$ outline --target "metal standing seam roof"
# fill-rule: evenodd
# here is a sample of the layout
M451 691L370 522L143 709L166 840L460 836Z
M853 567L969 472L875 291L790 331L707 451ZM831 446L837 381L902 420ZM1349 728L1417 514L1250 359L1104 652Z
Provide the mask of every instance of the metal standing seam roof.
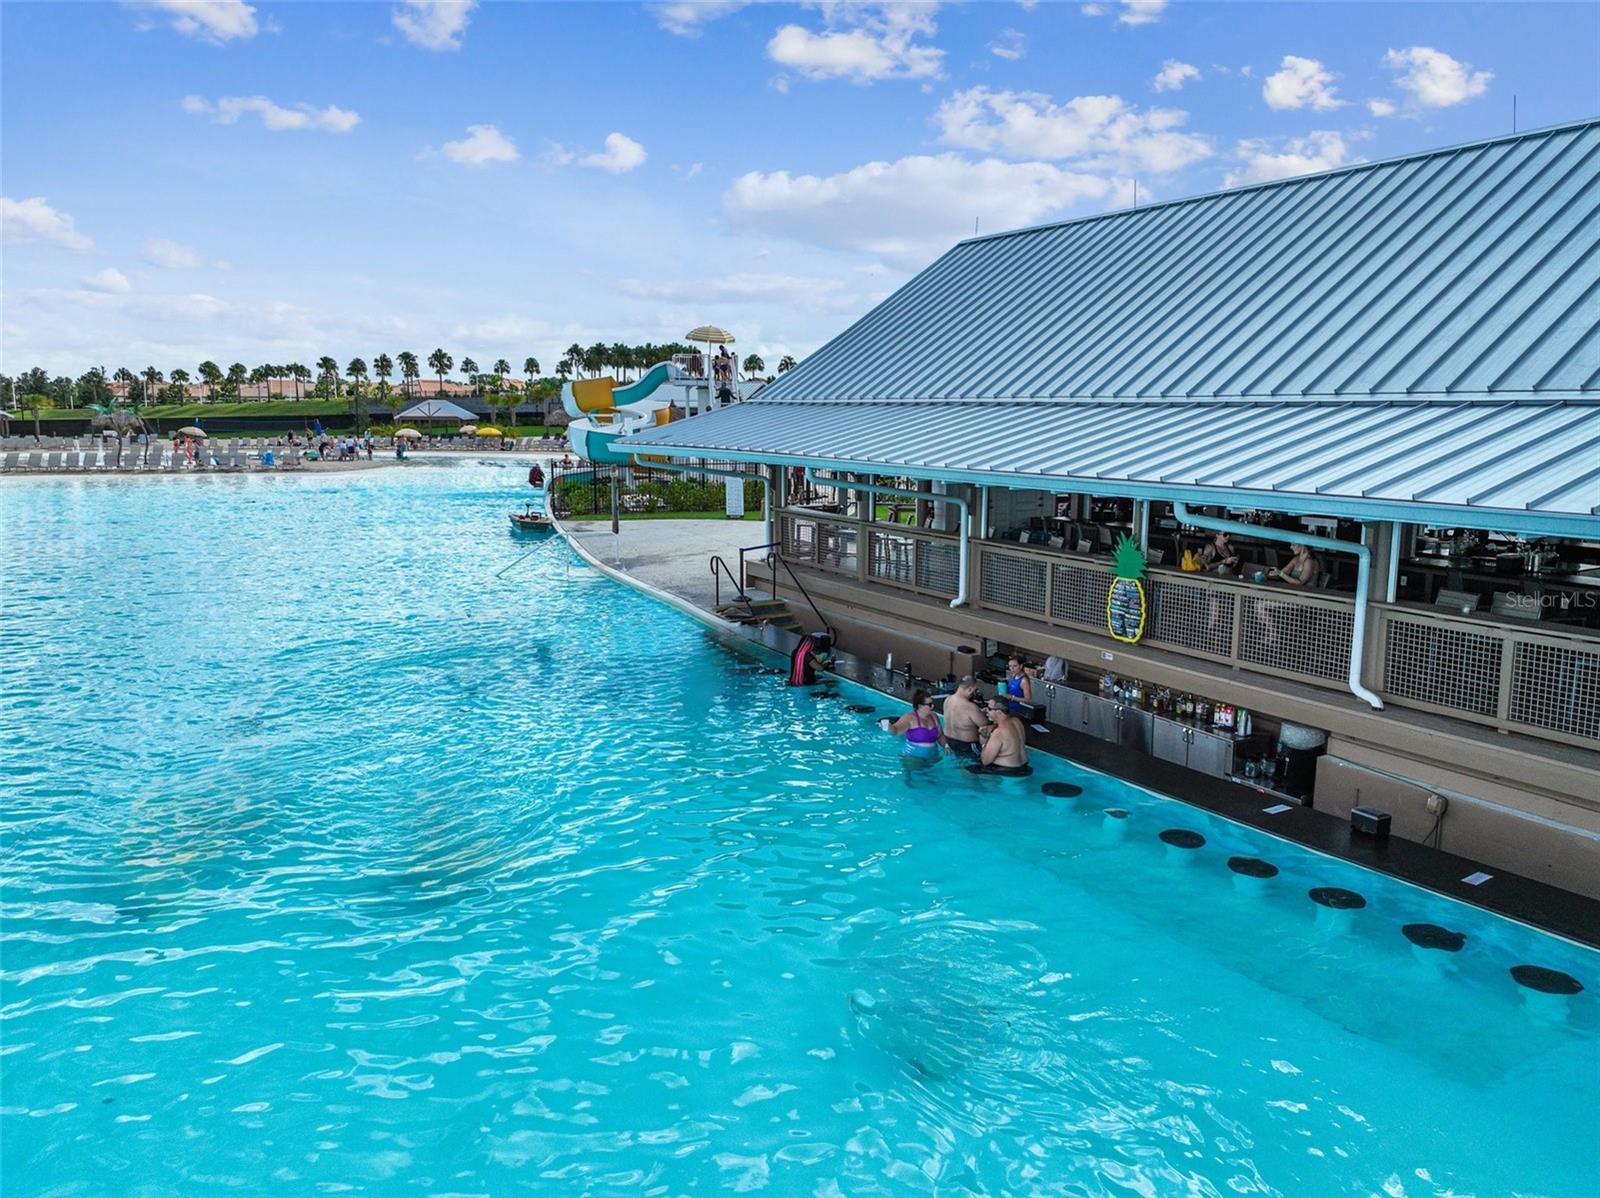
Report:
M670 446L686 454L818 462L939 477L974 473L1020 485L1061 484L1128 494L1229 490L1266 503L1337 513L1354 501L1583 517L1600 517L1600 402L1497 403L1331 402L1284 404L1268 401L1219 403L941 404L745 403L628 438L631 448Z
M623 445L768 461L816 461L953 478L963 474L1085 488L1210 488L1313 503L1329 513L1394 504L1579 518L1593 535L1600 510L1600 119L1425 154L962 242L812 356L746 403L629 437Z
M961 242L811 357L764 389L761 402L1133 398L1255 398L1598 394L1600 382L1600 119L1572 125Z

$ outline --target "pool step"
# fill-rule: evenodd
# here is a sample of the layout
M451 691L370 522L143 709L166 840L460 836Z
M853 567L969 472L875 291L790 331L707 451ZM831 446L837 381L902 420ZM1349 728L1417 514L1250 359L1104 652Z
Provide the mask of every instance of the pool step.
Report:
M718 615L733 622L744 625L764 624L799 632L800 626L785 601L773 598L765 599L751 598L747 600L720 604L714 609Z

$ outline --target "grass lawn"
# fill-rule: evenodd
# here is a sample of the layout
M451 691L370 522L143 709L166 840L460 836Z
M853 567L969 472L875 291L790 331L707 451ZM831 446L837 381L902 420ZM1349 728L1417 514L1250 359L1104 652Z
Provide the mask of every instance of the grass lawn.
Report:
M146 405L139 409L139 414L147 418L192 418L245 416L290 416L310 418L349 415L351 402L344 400L306 400L302 401L204 402ZM80 409L40 409L40 420L89 420L94 414L91 410ZM32 420L30 411L25 418Z

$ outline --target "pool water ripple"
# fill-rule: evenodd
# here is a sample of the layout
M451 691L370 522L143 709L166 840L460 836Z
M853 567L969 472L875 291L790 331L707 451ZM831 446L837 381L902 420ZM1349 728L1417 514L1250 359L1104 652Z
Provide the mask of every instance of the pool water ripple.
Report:
M947 764L908 776L873 718L892 702L839 683L836 702L783 688L772 663L715 641L694 623L598 576L557 542L497 578L526 549L505 532L520 472L462 464L340 478L12 481L0 491L0 713L6 801L0 813L0 1141L7 1194L271 1192L982 1194L1584 1194L1594 1178L1587 1148L1600 1095L1597 955L1328 860L1061 762L1043 761L1031 780L978 780ZM1525 962L1571 973L1586 990L1530 1002L1507 971ZM1424 922L1465 932L1461 951L1421 958L1399 929ZM1306 894L1324 886L1360 892L1364 909L1320 909ZM1276 876L1236 878L1232 857L1262 858ZM1203 837L1192 849L1162 843L1169 828Z

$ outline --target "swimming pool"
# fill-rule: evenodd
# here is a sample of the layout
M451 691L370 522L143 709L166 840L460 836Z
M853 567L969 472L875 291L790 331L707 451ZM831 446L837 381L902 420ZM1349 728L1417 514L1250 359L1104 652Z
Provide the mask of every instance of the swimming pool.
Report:
M724 1190L798 1194L1572 1194L1591 1192L1600 1078L1599 955L1053 760L1026 780L975 779L946 764L908 779L873 715L890 701L841 683L791 692L767 662L720 643L695 622L598 575L556 541L498 578L527 549L505 530L523 474L465 462L344 477L15 480L0 488L0 719L5 729L0 1133L6 1193L657 1193ZM1519 963L1561 970L1588 987L1570 1000L1524 991L1507 972ZM1414 949L1399 929L1419 922L1466 934L1460 952ZM1365 908L1339 912L1307 898L1321 886L1360 892ZM1228 868L1231 856L1265 859L1280 872L1257 881ZM1170 829L1205 838L1192 849L1160 839ZM1082 787L1074 797L1045 796L1048 781Z

